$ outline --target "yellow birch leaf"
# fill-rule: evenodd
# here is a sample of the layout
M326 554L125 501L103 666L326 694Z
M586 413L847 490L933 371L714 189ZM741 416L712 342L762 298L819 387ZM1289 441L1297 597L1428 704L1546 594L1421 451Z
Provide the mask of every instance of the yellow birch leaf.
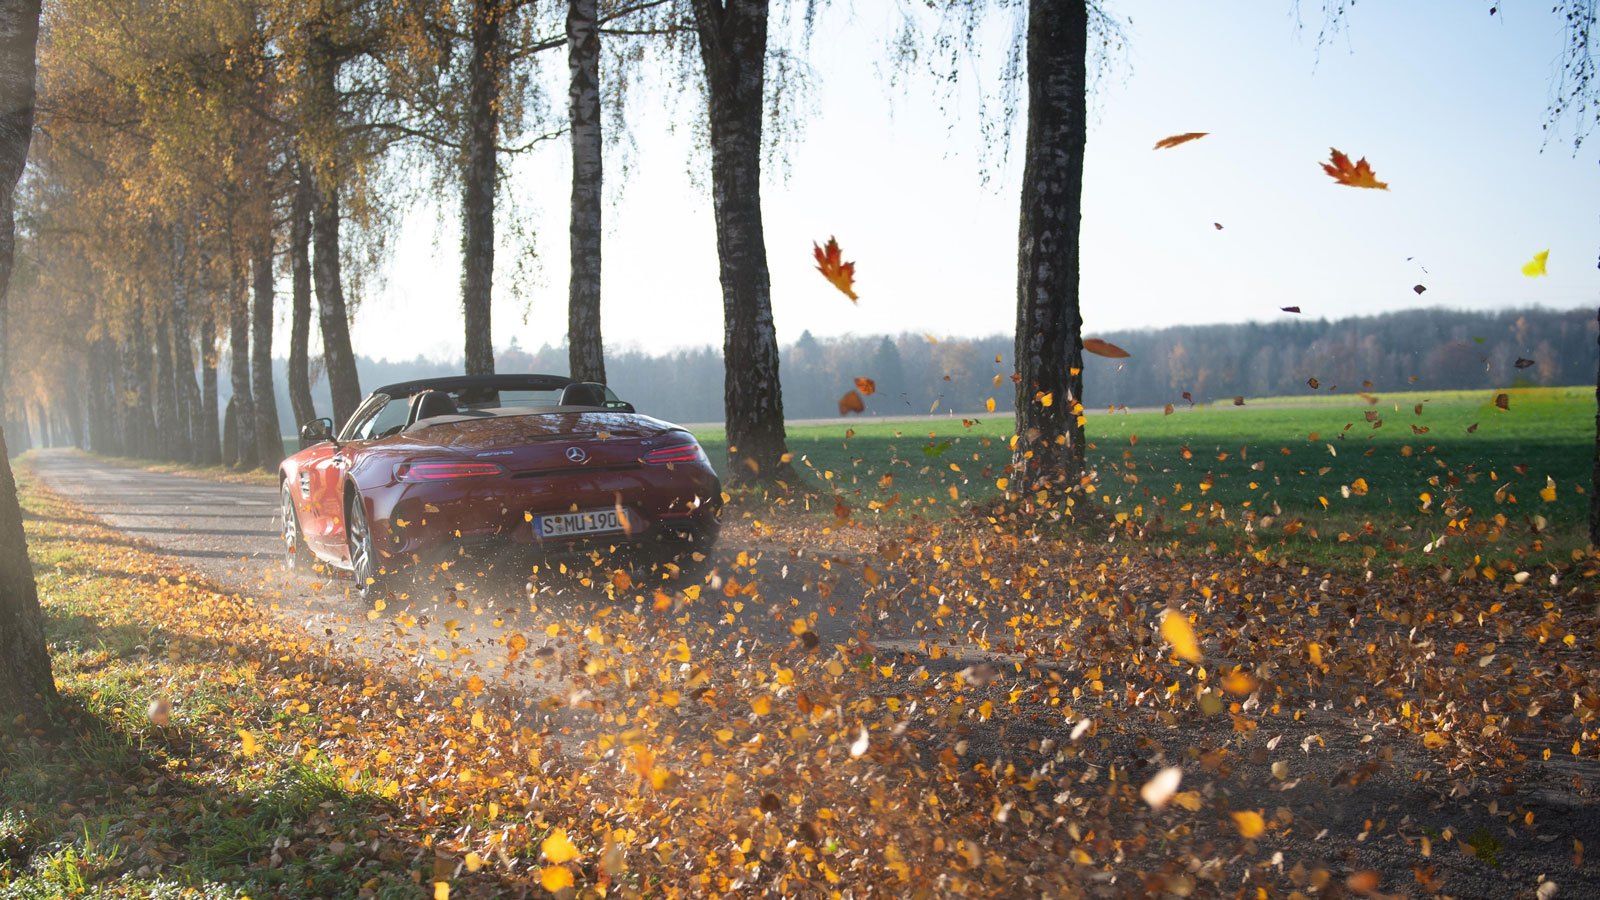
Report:
M1161 625L1162 636L1173 648L1175 653L1181 658L1189 662L1200 662L1202 657L1195 635L1185 614L1173 609L1167 609L1164 614Z

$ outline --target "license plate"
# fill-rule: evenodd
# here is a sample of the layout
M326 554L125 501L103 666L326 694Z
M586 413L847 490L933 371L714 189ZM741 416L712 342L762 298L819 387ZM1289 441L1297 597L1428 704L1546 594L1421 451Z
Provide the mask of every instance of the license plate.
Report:
M617 532L625 530L624 520L616 509L596 510L534 517L535 529L539 536L544 538L586 534Z

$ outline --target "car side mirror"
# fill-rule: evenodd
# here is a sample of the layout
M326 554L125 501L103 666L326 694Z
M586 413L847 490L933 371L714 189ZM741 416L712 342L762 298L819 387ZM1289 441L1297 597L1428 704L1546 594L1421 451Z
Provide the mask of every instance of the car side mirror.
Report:
M299 435L301 448L333 440L333 423L330 417L319 417L306 423L301 427Z

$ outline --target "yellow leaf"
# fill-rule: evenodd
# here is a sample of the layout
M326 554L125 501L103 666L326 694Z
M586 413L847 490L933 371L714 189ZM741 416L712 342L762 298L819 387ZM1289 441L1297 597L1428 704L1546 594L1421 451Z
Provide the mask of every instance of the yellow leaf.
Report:
M241 752L243 756L247 758L252 757L259 751L259 743L253 734L246 730L241 729L237 731L241 741Z
M1424 734L1422 739L1424 746L1430 749L1438 749L1444 747L1447 743L1447 739L1438 732L1429 731Z
M1522 274L1529 277L1547 276L1546 265L1550 250L1546 249L1534 255L1532 259L1521 267Z
M1161 625L1162 636L1173 648L1175 653L1181 658L1190 662L1200 662L1202 657L1195 635L1188 621L1187 616L1178 610L1168 609L1164 614Z
M1246 811L1231 813L1241 836L1250 839L1259 836L1265 829L1265 823L1259 811Z
M434 900L449 900L450 890L448 882L440 881L436 881L433 886L434 890L433 894Z
M540 881L545 890L554 893L575 884L571 873L565 866L548 866L540 870Z
M1249 673L1241 672L1234 672L1223 676L1221 683L1226 691L1242 696L1252 694L1261 683Z
M1001 491L1006 491L1009 485L1009 481L1006 477L997 478L996 485L997 489Z
M751 706L753 712L758 715L765 715L769 714L771 710L771 706L769 698L763 695L758 697L752 701Z
M469 852L466 856L464 861L469 872L475 873L481 869L484 863L483 858L474 852Z
M670 707L677 707L680 701L680 695L678 691L670 690L662 693L660 697L662 703Z
M544 858L556 865L575 859L579 856L578 851L568 838L566 830L562 828L556 828L541 842L541 851Z
M995 401L993 397L987 399L986 404L986 410L989 412L994 412L996 406Z
M485 686L483 680L476 674L470 676L467 682L467 687L470 692L475 693L481 693Z
M1539 494L1542 500L1546 502L1553 502L1556 498L1556 487L1552 477L1547 476L1547 486L1540 490Z

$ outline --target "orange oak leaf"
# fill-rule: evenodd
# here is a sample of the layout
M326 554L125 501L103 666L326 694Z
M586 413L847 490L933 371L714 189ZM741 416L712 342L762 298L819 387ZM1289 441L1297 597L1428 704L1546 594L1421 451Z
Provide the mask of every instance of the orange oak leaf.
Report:
M1203 137L1210 133L1204 132L1190 132L1169 136L1158 141L1153 148L1157 150L1174 147Z
M1388 190L1387 183L1376 180L1373 169L1364 157L1352 165L1348 156L1335 148L1331 148L1331 163L1323 163L1321 168L1339 184L1353 187Z
M858 377L854 379L855 386L863 396L869 396L875 393L876 387L873 379L862 377Z
M848 392L839 399L838 406L840 415L844 415L850 413L862 413L864 410L864 403L860 394L853 390Z
M814 244L814 256L818 264L817 269L825 278L854 302L858 301L858 296L853 289L854 269L854 262L842 262L842 254L836 239L830 236L825 248Z
M1090 353L1111 358L1127 358L1131 355L1121 348L1104 340L1092 338L1087 338L1082 341L1083 349Z

